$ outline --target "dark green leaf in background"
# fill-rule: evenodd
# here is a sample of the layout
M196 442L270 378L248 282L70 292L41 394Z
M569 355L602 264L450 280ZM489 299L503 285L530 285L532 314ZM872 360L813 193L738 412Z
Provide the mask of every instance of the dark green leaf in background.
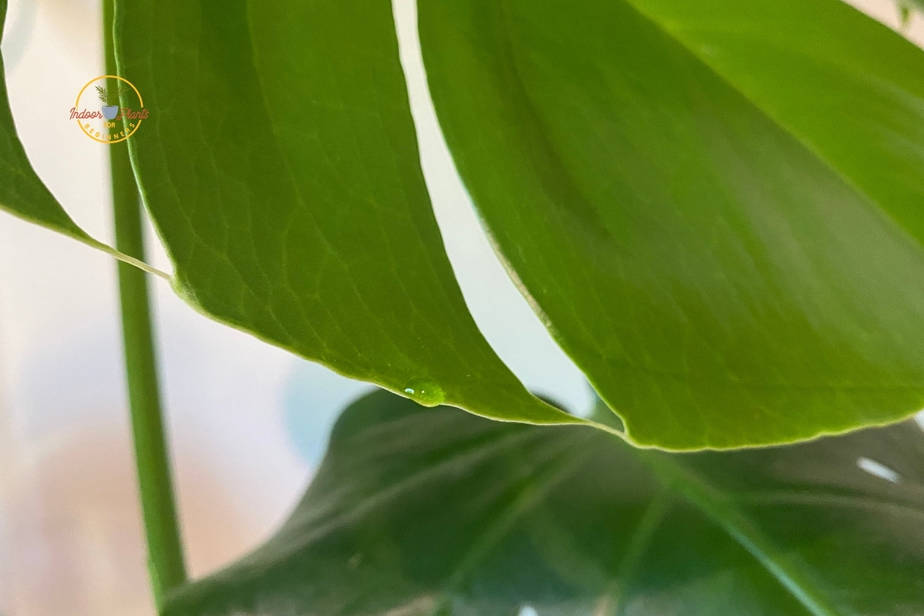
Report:
M152 116L128 142L142 195L175 265L179 293L208 314L350 376L371 381L431 406L444 401L493 418L545 423L580 422L531 396L495 355L470 317L447 260L423 180L389 2L287 0L282 2L135 0L119 4L116 32L120 71L141 90Z
M685 0L470 0L419 3L421 43L433 100L455 162L501 253L555 336L622 420L633 443L679 449L778 443L897 420L924 406L924 52L838 0L689 1Z
M333 433L328 453L308 492L284 527L259 550L223 572L179 590L167 603L166 616L310 616L395 615L514 616L522 606L530 605L542 616L680 616L917 615L924 612L924 438L914 422L793 446L728 453L672 454L634 449L608 434L576 427L549 429L481 421L450 408L426 410L381 391L359 400L342 415ZM879 470L887 479L868 473L860 465Z

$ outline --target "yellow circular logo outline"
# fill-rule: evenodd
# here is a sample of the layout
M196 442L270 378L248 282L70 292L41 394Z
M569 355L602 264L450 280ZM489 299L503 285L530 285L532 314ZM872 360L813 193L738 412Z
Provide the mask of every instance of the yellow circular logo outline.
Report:
M74 105L75 109L79 107L79 101L86 88L98 80L109 78L113 78L121 81L127 84L135 93L138 98L139 104L142 110L144 106L143 100L137 88L128 80L121 76L108 74L96 77L88 81L79 91ZM123 137L117 140L106 140L95 137L86 130L80 120L75 118L80 128L84 134L95 141L106 144L115 144L126 140L137 131L143 120L139 119L134 129Z

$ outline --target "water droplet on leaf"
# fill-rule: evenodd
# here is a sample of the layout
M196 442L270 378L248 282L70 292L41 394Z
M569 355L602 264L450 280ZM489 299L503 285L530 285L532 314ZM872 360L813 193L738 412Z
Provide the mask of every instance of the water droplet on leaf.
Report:
M442 404L445 400L445 394L440 386L431 380L418 378L419 379L413 379L404 387L403 391L413 400L419 404L429 407L433 407Z

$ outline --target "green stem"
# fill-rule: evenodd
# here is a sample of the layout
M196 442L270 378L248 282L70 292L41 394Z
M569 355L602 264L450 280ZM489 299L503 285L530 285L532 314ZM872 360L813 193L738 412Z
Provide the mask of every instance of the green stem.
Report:
M146 275L135 267L119 262L118 269L125 362L138 481L149 557L148 562L155 602L159 611L167 591L185 582L186 574L178 528L169 461L163 426ZM110 162L116 246L119 251L138 259L144 259L143 228L138 194L129 160L126 142L109 145ZM107 74L116 74L112 35L114 0L103 0L103 26Z

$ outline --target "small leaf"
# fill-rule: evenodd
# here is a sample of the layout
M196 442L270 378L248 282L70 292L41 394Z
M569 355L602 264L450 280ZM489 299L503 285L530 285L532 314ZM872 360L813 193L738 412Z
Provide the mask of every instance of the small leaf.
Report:
M0 58L0 179L0 208L19 217L93 245L97 243L73 221L38 177L31 166L16 132L9 104L2 58ZM7 10L7 0L0 0L0 41Z
M693 2L686 0L471 0L419 3L421 45L435 107L460 174L505 260L557 339L623 421L632 442L674 449L723 448L787 442L901 419L924 407L924 78L924 52L838 0L776 0Z
M165 616L314 616L433 615L509 616L528 605L538 616L629 615L633 616L758 614L770 616L924 614L924 438L914 422L794 446L725 453L671 454L635 449L604 433L579 427L550 429L481 421L449 408L423 409L381 391L361 399L345 411L333 432L328 454L305 497L279 532L257 551L226 570L180 589L168 599ZM893 472L894 481L867 472L857 462L863 456Z
M18 137L10 108L2 58L0 58L0 209L21 218L65 235L106 253L115 258L168 280L167 274L92 237L76 224L54 197L35 172L29 162L22 144ZM0 41L7 10L7 0L0 0Z
M140 0L119 4L115 36L120 71L139 88L152 115L128 143L142 195L175 266L178 291L185 299L211 316L355 378L371 381L426 404L445 402L490 417L539 423L582 422L532 397L492 351L469 314L445 254L422 175L389 3L348 1L215 2L180 0Z

